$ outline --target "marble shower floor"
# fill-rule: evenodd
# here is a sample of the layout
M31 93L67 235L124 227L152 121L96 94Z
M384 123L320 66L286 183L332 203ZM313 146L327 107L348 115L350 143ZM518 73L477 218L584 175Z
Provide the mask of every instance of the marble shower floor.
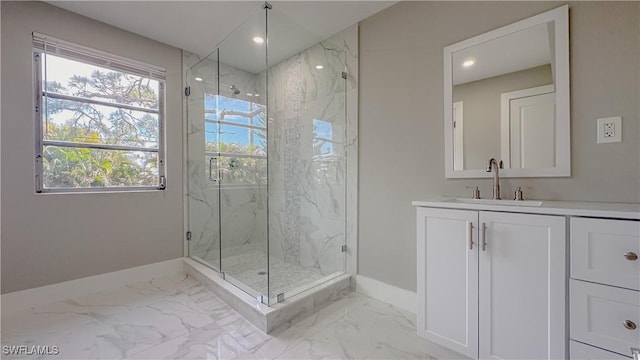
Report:
M305 267L287 262L272 255L269 259L269 268L270 276L269 280L270 292L274 296L280 293L284 293L289 297L293 295L305 286L325 277L325 275L318 268L312 267ZM240 253L223 257L222 262L224 272L243 284L260 293L266 294L267 286L267 257L265 252L257 251L244 251Z
M335 359L339 358L372 359L454 359L460 356L416 336L414 315L363 295L353 293L295 324L287 330L268 335L261 332L213 294L192 279L184 276L175 276L138 283L115 290L88 295L33 308L2 317L1 345L46 345L59 347L59 355L18 357L3 355L3 359L221 359Z

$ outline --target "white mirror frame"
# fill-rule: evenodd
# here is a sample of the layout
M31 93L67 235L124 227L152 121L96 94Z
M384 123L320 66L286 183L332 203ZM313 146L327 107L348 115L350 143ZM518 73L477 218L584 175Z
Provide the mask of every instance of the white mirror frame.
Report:
M555 167L549 168L513 168L501 169L500 173L501 177L565 177L571 175L570 154L570 95L569 72L569 8L567 4L563 6L471 38L444 48L444 113L445 147L445 170L446 178L481 178L494 176L483 169L454 170L454 140L452 97L453 78L452 67L452 56L454 52L547 22L554 22L555 52L555 57L554 61L556 101L555 146Z

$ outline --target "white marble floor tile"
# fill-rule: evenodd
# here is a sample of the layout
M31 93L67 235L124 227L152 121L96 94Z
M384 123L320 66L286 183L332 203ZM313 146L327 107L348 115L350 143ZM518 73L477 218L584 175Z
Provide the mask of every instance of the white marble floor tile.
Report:
M293 359L434 359L438 357L453 359L460 358L460 355L420 338L416 335L415 316L392 306L359 294L354 293L332 304L281 333L251 354L240 354L244 357L256 358Z
M16 313L2 318L2 345L57 345L60 350L60 357L64 359L109 359L122 358L213 323L217 317L222 317L231 310L214 295L196 282L183 276L179 278L167 278L146 283L139 283L109 292L93 294L50 304Z
M185 335L180 336L130 356L126 359L222 359L235 357L236 352L233 345L228 346L224 332L222 328L216 324L211 324L203 328L192 331Z
M453 359L462 357L437 345L427 342L416 335L414 315L373 299L354 293L329 305L285 330L268 335L264 334L218 298L192 279L182 277L157 279L153 281L135 284L112 291L89 295L38 307L2 317L1 345L46 345L59 347L61 353L56 356L1 356L5 359L252 359Z

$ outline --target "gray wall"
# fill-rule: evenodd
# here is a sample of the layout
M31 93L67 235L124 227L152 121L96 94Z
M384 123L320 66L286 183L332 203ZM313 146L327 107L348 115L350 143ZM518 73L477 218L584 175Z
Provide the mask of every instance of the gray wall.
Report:
M443 47L473 36L562 5L557 2L401 2L363 21L360 30L360 61L359 238L359 274L415 292L416 279L415 210L409 202L444 195L471 196L465 185L479 185L483 194L490 193L491 179L445 180L443 157ZM525 196L538 199L587 201L640 202L639 54L640 34L640 4L636 2L570 2L570 19L572 176L568 178L503 179L503 194L512 194L515 186L525 186ZM623 116L623 143L596 144L596 117Z
M539 86L553 84L550 64L536 67L454 86L452 90L452 97L454 102L463 101L464 147L464 169L484 169L487 165L487 160L493 157L499 159L501 155L501 94L507 92L526 89Z
M20 290L161 261L182 256L182 175L181 56L180 50L39 2L3 2L1 6L2 156L2 228L1 251L2 293ZM32 35L34 31L167 68L166 107L167 190L129 193L86 194L34 194L34 138L32 66Z

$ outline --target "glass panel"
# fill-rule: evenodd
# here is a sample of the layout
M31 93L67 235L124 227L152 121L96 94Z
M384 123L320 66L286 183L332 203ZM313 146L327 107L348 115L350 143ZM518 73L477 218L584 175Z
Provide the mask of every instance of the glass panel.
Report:
M250 96L238 96L230 97L223 95L215 95L208 92L205 96L205 116L206 120L218 121L234 123L246 125L252 125L264 127L266 126L264 119L265 109L264 105L261 105L261 99L250 93L244 95L252 95Z
M44 114L48 115L43 119L43 133L44 139L87 143L113 144L151 148L158 148L158 115L156 114L119 108L110 106L97 105L84 102L66 100L44 97Z
M219 147L219 151L224 153L245 154L245 155L266 156L266 128L251 128L228 125L220 125L220 132L219 136L220 140Z
M341 75L345 70L346 54L336 39L316 39L307 31L274 9L270 13L269 54L277 53L271 45L284 47L291 33L302 34L307 37L308 43L301 51L284 58L269 58L269 160L269 296L270 304L277 302L277 295L283 293L286 299L345 272L345 255L340 248L345 244L346 154L345 147L346 115L346 82Z
M44 84L46 91L60 94L85 98L117 104L123 104L151 109L158 109L159 85L158 81L72 60L50 54L46 54L42 63L43 71L45 75Z
M262 89L266 79L266 41L259 43L252 39L260 37L265 41L266 27L265 10L260 10L232 32L219 46L219 72L218 93L207 96L208 102L215 105L207 115L208 129L217 125L218 137L214 147L220 154L217 165L220 177L221 255L221 267L226 279L252 296L264 295L265 303L268 292L267 241L267 148L266 141L267 131L266 116L267 110L264 103L265 93Z
M43 157L43 178L45 188L76 188L148 186L157 186L159 177L157 153L153 152L108 150L51 146L44 146Z
M267 175L267 161L266 157L256 158L221 156L219 159L218 167L220 170L221 183L226 187L233 185L258 186L266 186L267 182L266 173Z
M187 99L188 114L187 125L188 129L187 133L188 209L188 229L191 233L191 239L188 243L190 257L215 269L220 270L220 238L219 195L216 164L218 136L217 124L205 123L205 118L212 116L211 112L215 107L215 99L209 95L217 93L217 51L208 57L201 60L186 72L187 83L191 92Z

